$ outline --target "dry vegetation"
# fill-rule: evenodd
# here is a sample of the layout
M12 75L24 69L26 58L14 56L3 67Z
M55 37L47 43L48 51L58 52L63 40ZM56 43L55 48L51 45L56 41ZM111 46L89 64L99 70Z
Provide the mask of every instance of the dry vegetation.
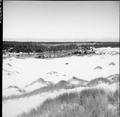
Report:
M46 100L43 104L35 109L33 109L29 112L27 113L23 113L17 117L119 117L119 104L118 106L119 98L119 91L107 93L105 90L101 89L85 89L80 92L68 93L63 94L59 96L54 99L50 99Z
M45 81L44 79L40 78L34 81L22 88L21 88L17 86L9 86L8 89L14 89L22 93L19 95L16 94L7 96L6 97L2 97L2 101L4 102L8 100L13 101L17 101L21 98L25 98L37 95L41 95L43 93L48 93L48 96L50 93L54 94L52 98L48 98L40 105L35 108L34 107L28 112L19 113L18 117L119 117L119 90L113 91L107 91L107 89L98 87L96 88L92 86L96 86L101 83L106 84L107 86L113 83L118 83L119 81L119 74L115 74L109 76L105 78L104 77L100 77L93 79L89 81L83 80L76 77L71 78L67 82L66 80L62 80L56 83L53 83L49 81ZM19 58L27 56L32 56L35 54L36 59L37 58L52 58L69 56L74 55L81 55L87 54L87 56L91 56L94 52L95 51L90 51L90 48L88 48L82 43L77 44L77 43L71 44L73 43L63 43L56 45L57 44L37 43L28 43L8 42L4 42L3 54L10 56L15 52L15 56ZM114 47L118 46L118 42L113 45L113 43L104 43L104 45L101 44L103 43L96 43L93 47L97 48L100 47L109 47L109 45L113 46ZM36 83L44 84L46 86L40 87L32 91L28 92L24 88L33 86ZM20 73L16 71L12 71L12 72L5 69L3 69L9 76L15 73L16 74L20 74ZM105 67L101 66L97 66L97 64L94 69L94 71L98 70L99 71L103 71ZM52 72L48 72L47 75L59 75L59 73L54 71ZM113 62L111 62L107 65L110 67L117 66L117 64ZM63 64L69 67L72 63L66 62ZM110 55L114 55L119 52L111 52L112 54ZM12 64L8 63L6 64L10 67L12 67ZM66 91L61 94L60 91L62 89ZM79 84L73 84L75 80ZM80 88L82 89L79 91L75 89ZM59 96L56 96L55 91L57 92ZM90 46L94 44L90 43L93 44L88 46ZM82 49L78 48L81 47ZM15 111L14 108L13 111Z
M101 66L98 66L94 68L95 70L98 69L100 70L103 69Z
M119 43L117 42L85 42L18 42L4 41L3 44L3 48L2 53L3 51L3 57L4 59L10 57L15 56L13 57L20 58L32 57L39 58L55 58L68 56L77 55L81 56L86 55L86 54L90 56L96 53L95 52L92 48L91 50L90 47L98 48L101 47L119 47ZM113 55L118 53L114 52Z
M113 66L117 65L113 62L109 63L109 66Z
M74 77L71 79L67 81L63 80L62 80L55 84L51 82L46 81L41 78L40 78L35 81L34 81L28 85L26 87L34 83L39 82L44 82L45 84L47 83L48 85L42 87L34 90L30 92L25 92L25 90L21 89L19 87L13 86L8 87L10 88L14 88L18 89L18 90L23 92L24 91L25 93L18 95L3 96L2 100L5 101L10 100L23 98L33 96L39 94L46 93L44 92L49 92L58 91L62 89L73 89L79 87L89 87L87 88L91 87L96 86L101 83L104 83L109 85L110 84L116 83L119 82L119 74L113 74L115 75L111 75L106 78L101 77L93 79L89 81L84 80ZM70 83L70 80L77 80L79 84L75 84L77 85Z

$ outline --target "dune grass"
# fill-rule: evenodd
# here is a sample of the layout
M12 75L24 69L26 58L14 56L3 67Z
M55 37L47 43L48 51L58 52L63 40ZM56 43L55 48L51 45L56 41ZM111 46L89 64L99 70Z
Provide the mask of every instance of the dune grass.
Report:
M111 83L109 79L101 77L93 79L92 80L88 82L87 86L93 86L99 84L100 82L104 83L109 84Z
M5 101L10 100L23 98L32 96L43 93L47 92L51 92L56 91L63 89L71 89L79 87L83 87L84 85L81 85L81 82L80 85L73 85L68 82L70 81L66 81L62 80L61 81L55 84L50 83L48 86L44 86L40 88L33 90L34 91L24 93L19 95L14 95L6 96L2 97L2 101ZM101 78L103 77L93 79L88 82L86 80L87 84L85 86L87 87L91 86L91 87L95 85L99 84L99 81L102 82L110 84L117 82L119 82L119 74L113 74L115 75L111 75L106 78ZM110 81L111 77L112 79L114 80ZM79 81L85 81L83 80L79 79L81 80Z
M93 69L95 70L99 69L100 70L104 69L100 66L97 66Z
M51 92L58 91L62 89L69 89L76 88L74 86L70 86L67 84L65 84L60 82L58 83L54 85L55 84L51 84L47 86L45 86L34 90L34 91L23 93L25 94L18 95L14 95L6 96L2 97L2 101L5 101L10 100L23 98L32 96L43 93L47 92Z
M109 65L110 66L114 66L117 65L113 62L110 62Z
M80 92L65 93L53 99L47 99L43 104L39 106L35 109L32 109L30 112L26 113L25 112L20 115L17 116L20 117L119 117L119 99L118 101L119 95L119 91L108 93L105 90L101 89L97 89L93 88L95 89L85 89Z

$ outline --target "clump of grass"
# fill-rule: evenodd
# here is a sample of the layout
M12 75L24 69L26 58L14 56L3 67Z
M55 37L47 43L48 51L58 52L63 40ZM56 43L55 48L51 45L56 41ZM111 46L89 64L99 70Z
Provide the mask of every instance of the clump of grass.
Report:
M119 90L117 89L116 91L112 93L113 92L108 92L110 93L106 96L108 96L108 100L110 104L118 104L119 102Z
M120 78L119 74L114 74L107 77L107 79L111 81L111 83L119 82L119 76Z
M65 63L65 65L68 65L70 63Z
M109 66L113 66L117 65L113 62L109 63Z
M96 69L102 70L103 68L100 66L97 66L93 69L97 70Z
M100 78L96 78L91 80L91 81L88 82L87 86L91 86L99 84L101 81L101 83L105 83L110 84L111 83L109 79L101 77Z
M83 90L80 94L80 99L79 104L84 107L85 111L85 116L88 117L99 117L103 116L105 110L107 105L107 99L105 91L100 89L99 90L97 89L91 89L87 90Z
M114 92L112 95L106 92L102 89L85 89L80 92L65 93L53 99L47 99L43 104L39 106L35 109L33 109L29 112L28 113L24 113L18 116L19 117L119 117L119 108L118 104L114 106L115 102L111 103L110 98L109 100L110 96L116 100L117 97L118 99L118 91ZM110 104L112 108L107 108L110 107Z
M14 95L6 96L2 97L2 101L12 100L17 99L28 97L43 93L47 92L51 92L56 91L63 89L70 89L75 88L75 87L67 83L68 82L60 81L62 82L58 82L58 83L54 85L55 84L50 84L50 85L39 88L34 90L30 92L27 92L23 94L18 95Z
M8 89L13 88L14 89L18 89L16 90L22 93L25 93L26 91L25 90L20 88L21 87L15 86L11 86L11 84L8 88Z

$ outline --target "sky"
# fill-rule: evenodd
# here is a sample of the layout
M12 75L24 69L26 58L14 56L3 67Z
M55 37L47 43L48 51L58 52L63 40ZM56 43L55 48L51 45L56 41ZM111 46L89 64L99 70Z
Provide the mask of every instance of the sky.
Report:
M57 41L108 41L119 41L119 1L3 1L3 41Z

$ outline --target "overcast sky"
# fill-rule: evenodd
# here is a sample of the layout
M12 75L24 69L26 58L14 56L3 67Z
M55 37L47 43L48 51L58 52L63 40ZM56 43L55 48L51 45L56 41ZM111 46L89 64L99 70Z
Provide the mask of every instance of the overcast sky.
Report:
M3 1L3 40L28 41L119 41L119 1Z

